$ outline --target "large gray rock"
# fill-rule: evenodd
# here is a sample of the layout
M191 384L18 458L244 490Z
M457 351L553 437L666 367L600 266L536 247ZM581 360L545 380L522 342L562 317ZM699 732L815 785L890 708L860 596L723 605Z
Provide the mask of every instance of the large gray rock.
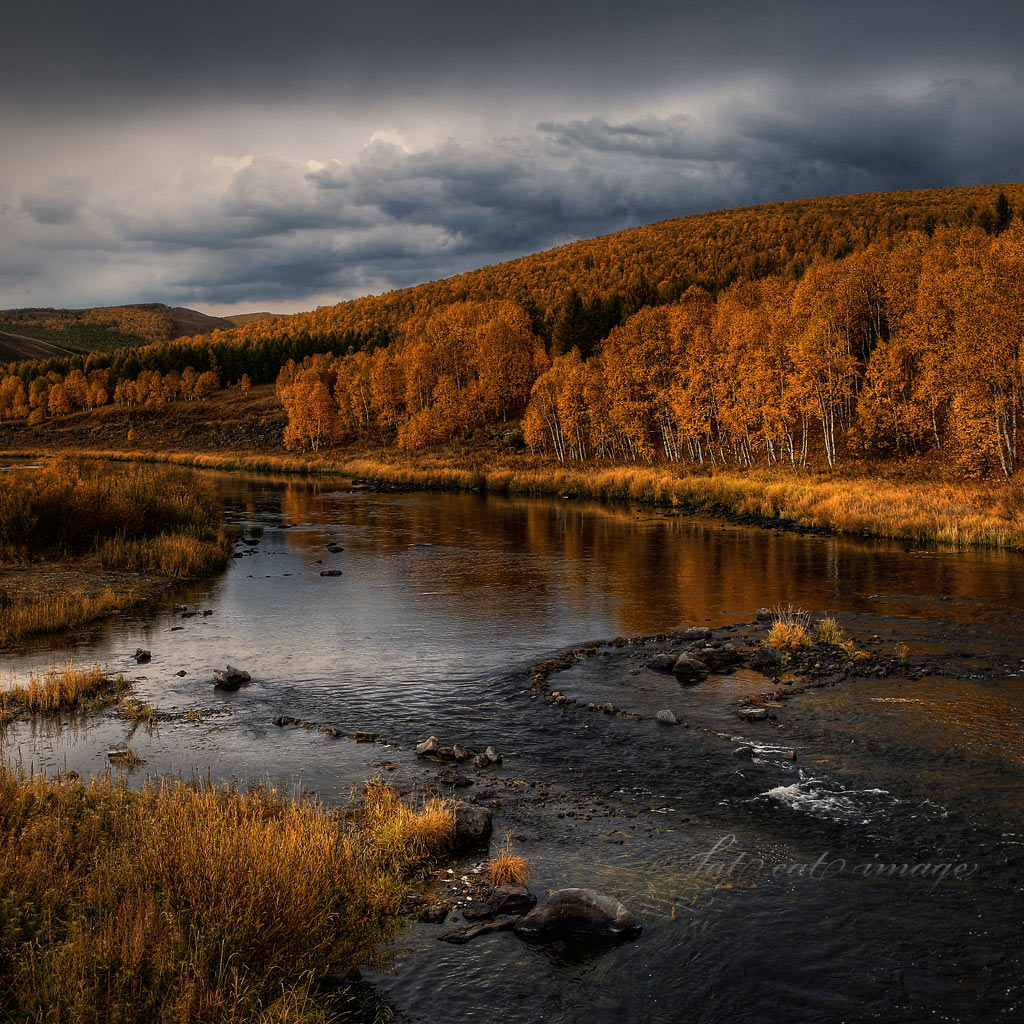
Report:
M456 845L460 847L482 845L489 839L492 831L492 813L489 809L465 802L456 803L455 813L456 817L455 838Z
M774 648L760 647L750 658L748 662L749 666L756 671L763 673L773 672L781 667L783 662L782 652Z
M682 683L697 683L709 675L709 669L705 663L690 653L684 652L676 659L672 670L678 680Z
M672 671L678 658L677 653L667 652L656 654L646 662L646 667L654 671L668 673Z
M533 908L538 901L525 885L513 883L503 885L497 886L492 891L489 902L495 913L523 913Z
M656 712L655 719L660 723L666 725L676 725L678 721L674 712L669 709L664 709Z
M431 756L435 756L440 748L440 744L438 738L432 735L417 745L416 750L417 755L425 757Z
M232 691L238 690L241 686L251 681L251 676L249 672L234 667L229 664L225 669L219 669L214 671L215 685L217 689Z
M514 929L516 936L528 941L575 940L616 940L629 938L639 934L643 926L641 921L618 900L591 889L568 888L552 892L546 904L535 909L519 920Z

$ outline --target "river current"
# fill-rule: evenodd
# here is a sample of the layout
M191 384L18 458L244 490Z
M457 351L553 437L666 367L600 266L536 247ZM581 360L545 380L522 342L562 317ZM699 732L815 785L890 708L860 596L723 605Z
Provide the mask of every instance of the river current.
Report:
M495 806L495 824L533 863L535 893L570 885L591 886L619 897L645 921L640 939L586 958L524 945L505 932L460 947L439 942L437 926L413 923L400 935L391 972L367 976L402 1020L470 1022L498 1013L504 1021L1022 1021L1024 811L1024 557L1007 554L912 549L903 545L760 530L626 506L443 493L377 494L334 483L215 475L228 519L259 535L217 580L183 588L143 615L128 615L6 657L3 668L13 678L69 658L125 672L160 715L155 728L133 727L111 711L49 725L20 724L3 734L2 756L34 770L103 771L108 748L129 744L148 764L132 772L267 781L336 802L378 771L406 788L446 784L411 749L426 736L501 750L504 765L466 791ZM581 641L662 633L680 626L748 623L763 605L834 614L858 644L959 659L956 677L861 679L800 695L768 723L742 723L733 714L734 701L767 685L747 669L685 690L610 646L551 681L581 703L613 700L640 720L552 705L529 684L531 665ZM272 723L281 714L335 729L377 733L375 745ZM213 690L213 670L229 663L251 671L255 682L233 694ZM652 718L667 706L692 728L665 729ZM752 762L731 754L743 742L756 747ZM132 656L138 647L152 651L151 662L137 667Z

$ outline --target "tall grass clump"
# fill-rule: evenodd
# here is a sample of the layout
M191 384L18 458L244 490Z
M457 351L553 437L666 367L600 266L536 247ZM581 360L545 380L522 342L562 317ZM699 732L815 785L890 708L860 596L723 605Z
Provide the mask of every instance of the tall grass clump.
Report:
M118 593L110 588L105 588L94 595L79 591L50 594L40 597L14 601L8 598L0 601L0 647L8 647L36 634L54 632L91 621L132 606L138 600L133 592Z
M784 609L778 608L774 613L772 625L764 641L764 646L783 651L793 651L814 646L814 640L809 628L809 614L790 608Z
M109 676L97 664L89 669L80 669L69 663L63 666L51 668L41 674L31 673L27 684L0 689L0 716L9 718L21 712L33 715L55 714L64 711L85 709L116 701L131 686L123 675Z
M16 469L0 476L0 556L9 561L94 554L107 542L152 542L170 535L217 543L225 538L220 507L211 485L192 474L179 470L141 466L117 468L56 457L38 469Z
M24 777L0 765L0 899L4 912L0 929L0 1018L15 1020L175 1024L281 1020L303 1024L332 1018L332 989L357 964L382 965L384 945L399 926L400 901L426 860L449 849L454 825L440 826L441 808L412 811L382 784L373 784L364 803L339 813L271 791L157 780L135 792L107 776L89 783Z
M524 884L529 881L532 871L528 858L514 852L511 834L506 834L505 843L500 847L496 847L494 856L489 859L485 867L488 878L493 885Z

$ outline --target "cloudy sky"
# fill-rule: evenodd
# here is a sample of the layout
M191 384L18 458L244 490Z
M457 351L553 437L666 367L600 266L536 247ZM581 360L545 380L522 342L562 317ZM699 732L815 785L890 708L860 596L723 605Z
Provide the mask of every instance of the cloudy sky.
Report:
M35 0L5 14L0 91L0 307L161 301L222 313L255 310L293 311L432 279L581 238L686 213L786 198L885 189L1014 181L1024 179L1024 7L1017 2L754 2L665 0L487 3L480 0L361 0L185 0L159 5L130 0Z

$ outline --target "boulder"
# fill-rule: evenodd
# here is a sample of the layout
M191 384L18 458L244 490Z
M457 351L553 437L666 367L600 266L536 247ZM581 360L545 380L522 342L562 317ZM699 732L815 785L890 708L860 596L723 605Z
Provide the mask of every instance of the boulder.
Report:
M523 913L536 906L537 900L525 885L512 883L495 887L491 894L489 902L495 913Z
M335 542L331 542L326 546L326 550L331 553L340 553L345 550L343 546L339 543Z
M620 940L639 935L643 923L618 900L591 889L568 888L552 892L546 904L533 910L520 919L514 928L516 936L528 941L575 940Z
M676 725L678 722L676 715L669 709L664 709L657 712L655 716L656 721L665 725Z
M435 756L440 748L440 744L438 738L432 735L420 743L416 747L416 753L418 756L425 757Z
M646 667L654 671L666 673L672 672L675 664L678 659L678 655L673 653L666 652L655 655L646 662Z
M678 656L673 666L672 670L679 682L684 683L695 683L704 679L709 673L709 669L704 662L688 652L684 652Z
M138 648L134 654L134 658L138 664L148 663L151 659L151 652L150 650Z
M768 608L762 607L757 610L756 617L757 622L762 623L771 622L774 618L773 612Z
M721 673L730 672L741 663L742 659L732 644L724 644L719 647L709 647L702 650L699 654L699 659L704 662L713 673Z
M426 907L419 913L419 920L424 923L441 924L447 919L450 909L446 903L439 901Z
M781 667L783 661L781 652L774 648L761 647L751 656L748 662L749 666L756 671L766 674L775 671Z
M236 691L243 685L251 682L251 675L246 671L227 665L225 669L219 669L214 671L215 688L228 691Z
M490 764L495 765L502 765L502 757L493 746L489 745L485 749L483 756L485 756Z
M763 707L746 707L737 709L737 714L743 721L762 721L767 719L769 715L768 709Z
M483 754L478 754L473 758L474 765L478 768L485 768L489 767L491 763L487 757Z
M491 835L493 815L489 809L461 801L456 804L455 813L455 844L460 847L481 845L487 842Z
M343 575L343 572L340 570L322 570L319 575L322 577L339 577Z
M452 747L452 753L456 761L461 762L467 761L471 759L473 755L468 749L456 743Z

